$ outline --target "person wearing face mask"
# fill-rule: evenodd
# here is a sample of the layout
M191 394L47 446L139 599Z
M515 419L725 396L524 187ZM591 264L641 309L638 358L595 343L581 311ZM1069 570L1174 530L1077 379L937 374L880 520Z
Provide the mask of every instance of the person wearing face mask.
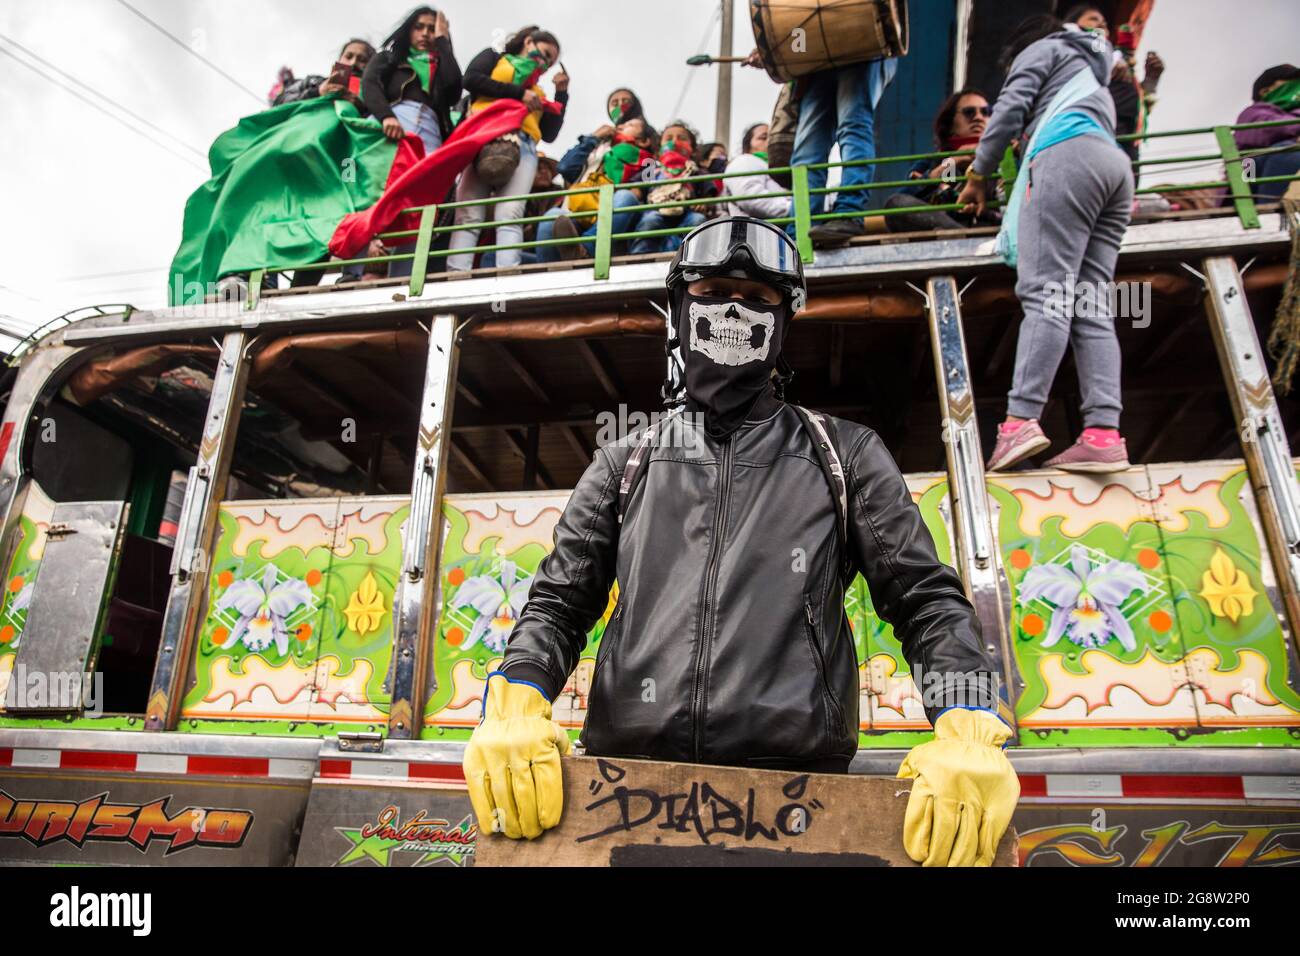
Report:
M1140 84L1136 76L1136 60L1137 38L1130 25L1124 23L1115 31L1116 51L1108 88L1115 106L1115 133L1120 136L1146 132L1147 114L1154 101L1155 93L1165 64L1155 52L1147 54L1146 74ZM1068 9L1063 19L1066 24L1074 24L1085 30L1107 34L1109 27L1105 14L1101 8L1089 3L1079 3ZM1141 140L1121 142L1120 147L1133 162L1139 160ZM1133 171L1135 185L1139 174L1136 167Z
M695 183L673 183L674 180L697 175L700 170L694 159L698 146L698 137L690 126L680 120L669 124L662 132L656 161L646 166L641 178L649 187L646 203L659 203L679 201L683 204L641 213L634 229L638 234L668 229L693 228L704 221L704 215L685 204L698 195ZM680 245L683 234L661 236L640 236L632 241L630 251L634 255L674 251Z
M620 123L609 140L601 143L588 155L583 172L573 186L582 188L597 187L608 183L620 186L637 180L645 167L654 160L653 145L657 137L655 132L641 116L635 116ZM576 193L567 197L551 217L539 224L537 239L594 237L598 228L595 219L599 201L597 193ZM614 193L610 232L618 234L632 231L640 214L625 208L642 203L639 190L619 187ZM576 259L595 254L591 243L538 246L538 261L547 262Z
M902 840L910 856L931 865L989 865L1019 797L1019 780L1001 748L1012 734L975 616L956 573L941 562L900 471L879 437L867 427L786 404L781 394L791 372L781 356L786 334L807 297L799 254L782 229L755 218L724 216L687 234L668 271L669 353L681 357L664 390L676 413L598 450L557 522L554 550L541 563L498 670L488 676L482 719L464 750L465 777L481 832L532 839L559 822L563 801L561 754L569 752L568 736L551 718L551 704L576 666L590 628L603 614L616 579L619 600L600 643L581 740L588 755L756 767L805 772L846 772L859 744L858 665L843 592L859 571L866 577L876 609L894 626L915 675L926 674L926 707L937 738L912 750L898 774L914 781ZM654 707L645 704L646 681L654 680Z
M576 144L565 152L560 161L559 170L567 185L572 185L582 179L589 170L591 155L602 145L612 142L621 125L637 119L644 120L643 106L634 92L625 88L617 88L607 98L606 110L609 120L600 124L591 134L581 134Z
M767 154L769 123L757 122L748 127L742 135L742 152L726 166L726 173L748 173L752 175L739 176L723 180L723 194L734 197L727 207L728 215L742 215L766 219L777 218L784 215L788 206L788 200L782 197L757 198L762 194L787 191L766 172L769 167Z
M559 134L568 98L568 75L561 70L553 79L555 95L550 107L537 80L559 60L560 43L553 34L535 25L524 27L509 39L500 55L490 47L480 52L467 66L463 84L470 95L469 116L501 98L521 99L529 109L518 131L485 147L478 160L462 172L456 191L457 203L500 196L515 196L521 198L491 205L460 206L455 211L455 225L472 227L488 219L501 221L521 219L536 169L538 142L553 142ZM497 155L508 156L512 142L518 158L504 160L498 186L484 181L486 153L504 144ZM522 243L522 225L504 225L495 228L495 244L505 245ZM473 227L452 233L450 249L468 249L478 244L479 229ZM464 252L448 256L447 272L467 271L473 267L474 253ZM502 269L517 266L521 260L520 249L497 250L495 261Z
M1283 64L1264 71L1255 81L1252 88L1252 103L1238 117L1237 124L1285 121L1295 121L1286 125L1232 131L1238 148L1244 150L1262 149L1273 150L1253 156L1255 179L1276 176L1293 176L1300 172L1300 68L1290 64ZM1262 199L1279 199L1292 183L1255 183L1251 190Z
M949 96L940 107L934 123L936 151L947 152L972 149L977 146L992 110L982 91L968 87ZM917 206L954 204L973 156L949 156L941 161L918 160L909 172L909 178L923 180L944 180L906 187L886 201L885 209L904 209ZM899 213L883 217L890 232L924 231L943 229L957 229L997 223L1000 218L994 210L986 210L981 218L955 210L950 212L932 211Z

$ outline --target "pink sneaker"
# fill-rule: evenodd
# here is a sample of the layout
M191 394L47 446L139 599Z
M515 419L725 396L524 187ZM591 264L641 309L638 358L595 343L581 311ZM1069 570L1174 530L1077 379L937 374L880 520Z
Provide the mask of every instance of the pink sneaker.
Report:
M1016 423L1004 422L999 424L996 444L986 467L986 471L999 471L1004 470L1045 449L1050 445L1050 441L1043 432L1037 420L1031 419Z
M1125 470L1131 466L1127 458L1125 441L1117 430L1108 429L1086 428L1072 446L1045 463L1045 467L1080 473L1111 473Z

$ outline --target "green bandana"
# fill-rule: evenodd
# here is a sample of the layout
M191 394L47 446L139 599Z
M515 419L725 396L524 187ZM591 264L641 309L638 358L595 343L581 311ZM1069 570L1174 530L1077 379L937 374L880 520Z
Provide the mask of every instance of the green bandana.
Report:
M762 159L765 163L768 162L768 155L767 151L753 151L752 155L754 155Z
M432 72L431 67L431 54L427 51L418 51L413 49L408 52L407 61L415 73L422 88L427 92L431 93Z
M1295 79L1284 83L1264 96L1264 101L1277 106L1284 110L1292 110L1300 105L1300 79Z
M642 149L634 143L615 143L603 157L603 166L606 176L614 183L622 183L627 164L634 163L640 158Z
M511 82L517 85L524 85L533 75L541 64L529 57L506 53L501 56L511 66L514 72L514 78Z

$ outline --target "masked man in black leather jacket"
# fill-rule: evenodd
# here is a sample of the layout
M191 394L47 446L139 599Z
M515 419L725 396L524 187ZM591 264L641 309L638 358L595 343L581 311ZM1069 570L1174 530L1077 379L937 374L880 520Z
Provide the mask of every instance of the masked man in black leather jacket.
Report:
M581 739L587 754L804 771L845 772L858 749L858 662L843 595L858 570L865 576L876 610L899 636L937 737L909 753L899 774L914 779L903 840L912 858L932 864L989 864L1019 796L1018 781L1001 748L1010 735L976 617L954 570L942 564L894 459L872 429L787 405L778 395L788 369L779 358L786 333L806 294L798 251L782 230L760 220L732 216L703 224L685 238L669 270L670 343L683 354L685 401L682 412L598 450L556 525L554 550L542 561L498 672L489 675L482 721L466 747L465 772L481 831L532 838L558 823L562 806L561 754L569 751L568 735L552 721L550 703L566 683L617 579L618 604L601 639Z

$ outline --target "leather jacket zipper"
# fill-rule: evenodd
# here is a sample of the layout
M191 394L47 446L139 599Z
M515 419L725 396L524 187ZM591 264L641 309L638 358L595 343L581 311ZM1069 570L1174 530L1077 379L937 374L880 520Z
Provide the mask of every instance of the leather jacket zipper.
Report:
M713 629L711 618L712 608L729 500L733 451L733 440L729 438L722 444L722 457L712 539L702 587L700 619L700 629L696 646L695 682L691 713L693 737L693 758L696 763L701 760L702 736L699 716L705 693L705 678Z
M840 728L844 725L843 714L830 686L826 662L816 635L816 626L811 603L805 599L805 610L807 623L806 636L812 650L828 705Z

